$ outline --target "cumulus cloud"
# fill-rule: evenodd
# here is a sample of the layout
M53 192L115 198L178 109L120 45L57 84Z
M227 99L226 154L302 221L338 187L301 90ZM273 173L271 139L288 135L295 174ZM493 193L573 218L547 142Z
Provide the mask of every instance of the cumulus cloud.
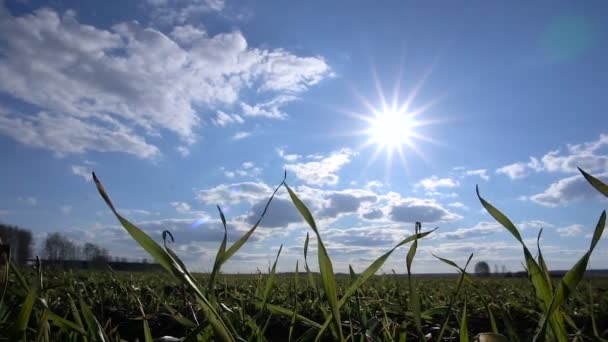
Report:
M281 198L274 198L270 204L266 213L260 225L263 227L273 228L282 227L287 227L289 224L303 222L303 220L299 213L291 201L292 200ZM263 211L268 200L263 200L254 204L246 220L252 226L258 219Z
M608 169L608 155L602 153L602 149L608 146L608 134L601 134L597 140L580 144L567 144L565 153L559 150L550 151L540 158L530 157L530 162L519 162L504 166L496 170L497 173L501 173L506 175L513 179L523 178L533 172L538 172L543 171L550 172L577 173L577 166L589 172L602 172Z
M263 170L262 168L257 166L252 162L243 162L240 168L233 170L228 170L223 167L219 168L224 172L224 175L228 178L234 178L238 176L241 177L257 177L261 175Z
M526 177L529 173L533 171L538 172L542 170L542 167L539 161L535 157L530 157L530 162L519 162L507 165L497 169L496 172L498 174L503 174L507 175L510 179L518 179Z
M210 35L203 29L185 25L175 26L169 35L135 22L119 23L107 29L81 24L72 10L61 14L47 7L23 16L15 17L0 2L0 53L2 61L0 65L1 91L40 110L15 113L0 109L0 132L26 145L52 150L59 154L83 153L89 151L129 153L142 158L153 158L160 155L160 151L147 137L159 137L164 130L174 134L185 144L195 143L202 116L210 108L233 107L241 103L240 94L246 88L275 100L249 105L268 111L278 110L288 102L297 99L297 95L332 73L322 57L301 57L281 49L265 49L249 47L243 33L236 31ZM226 122L226 117L216 118L217 124ZM245 111L242 115L253 115L254 111ZM238 123L238 118L234 115L229 118Z
M579 224L575 224L564 227L558 228L557 231L560 236L565 237L572 237L581 235L584 230L583 226Z
M544 206L553 207L567 204L574 201L597 196L598 192L593 188L589 184L582 175L577 175L558 180L557 182L553 183L543 192L530 196L529 199ZM605 182L608 182L608 173L604 173L596 175L599 179Z
M435 191L439 188L452 188L457 187L460 185L458 181L450 178L440 178L434 175L424 179L417 183L417 187L422 187L427 190L431 191Z
M241 202L245 202L253 204L260 200L269 197L273 190L267 185L263 183L249 182L241 182L243 183L222 184L210 189L200 190L197 192L196 197L199 201L205 204L214 204L223 203L236 204Z
M82 177L85 181L89 182L92 181L92 170L89 166L85 165L71 165L71 170L73 174Z
M324 217L335 218L342 214L357 213L364 202L373 203L377 201L378 197L372 192L360 190L346 190L342 191L331 192L325 196L327 203L320 211L319 216Z
M283 148L277 148L276 150L279 156L283 159L287 161L292 162L297 160L301 158L303 156L296 154L287 154Z
M187 213L191 211L191 207L188 203L184 202L175 201L170 203L175 209L177 212L182 214Z
M459 228L453 231L444 233L439 233L437 236L452 240L456 240L473 238L486 236L491 235L504 229L501 225L495 222L482 221L478 223L472 227L463 228Z
M391 204L388 211L391 219L396 222L407 222L412 223L418 221L425 223L429 223L448 222L458 220L462 218L462 216L453 213L444 208L441 204L432 199L408 198L403 198Z
M489 180L489 176L486 169L478 169L476 170L469 170L465 171L465 176L477 176L486 181Z
M294 173L297 178L308 184L320 186L327 185L336 185L340 179L337 173L342 167L350 162L355 153L349 149L342 149L342 150L334 152L329 155L315 161L305 162L285 165L286 170Z

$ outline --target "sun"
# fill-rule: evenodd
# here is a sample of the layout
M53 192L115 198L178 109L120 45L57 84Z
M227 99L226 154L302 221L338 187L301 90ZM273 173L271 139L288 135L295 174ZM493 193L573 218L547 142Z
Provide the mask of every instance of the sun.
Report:
M369 143L375 144L381 148L392 149L398 148L405 144L411 144L411 138L414 133L415 123L413 116L393 108L389 108L381 111L375 111L369 121L369 128L367 132L369 139Z

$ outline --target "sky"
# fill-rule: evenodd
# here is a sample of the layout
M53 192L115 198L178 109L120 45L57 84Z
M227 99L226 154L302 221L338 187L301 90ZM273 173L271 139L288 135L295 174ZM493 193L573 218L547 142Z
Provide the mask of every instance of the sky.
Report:
M475 259L513 271L522 270L522 246L483 209L474 191L477 184L482 195L512 219L533 251L539 229L544 228L540 247L551 269L568 269L587 251L597 219L608 204L577 172L577 166L608 181L608 4L602 1L505 3L481 1L367 1L314 1L158 0L89 2L85 1L0 1L0 221L33 230L36 255L48 233L59 232L78 243L92 242L108 249L112 255L137 260L147 256L117 222L96 191L90 172L95 171L120 212L159 242L164 229L175 236L173 247L193 271L209 271L223 235L216 204L226 214L229 242L235 241L254 224L286 170L288 183L312 211L336 271L361 270L413 232L416 220L422 222L423 230L439 229L420 242L413 270L418 273L450 272L433 254L462 264L472 252ZM223 267L223 272L264 272L283 244L278 270L291 272L303 257L304 238L310 231L282 187L250 241ZM604 235L591 260L590 268L608 268L608 233ZM390 258L381 271L405 273L405 246ZM316 241L311 237L310 264L316 269Z

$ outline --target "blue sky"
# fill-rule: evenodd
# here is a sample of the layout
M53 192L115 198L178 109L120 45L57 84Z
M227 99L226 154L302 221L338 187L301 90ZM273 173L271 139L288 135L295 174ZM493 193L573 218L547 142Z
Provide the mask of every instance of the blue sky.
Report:
M415 265L415 272L448 271L431 253L461 262L473 251L476 259L521 270L521 246L483 210L474 193L478 183L483 195L512 218L531 247L540 226L545 228L542 243L550 268L569 268L586 250L592 230L606 204L575 170L577 166L608 180L608 96L608 44L608 6L603 2L540 2L516 5L482 2L361 2L357 1L255 2L212 0L188 1L156 0L94 3L73 1L0 1L0 183L0 221L32 229L38 242L56 230L79 242L91 241L108 248L115 257L142 258L146 255L122 230L100 199L89 176L94 169L122 213L158 240L164 228L175 234L177 251L194 270L209 270L222 234L215 205L221 205L229 221L229 238L234 240L250 227L286 168L287 180L315 214L337 271L346 271L349 263L360 270L411 232L417 220L427 229L440 228L422 243ZM225 267L226 273L264 271L281 244L285 245L278 269L291 271L302 254L306 228L282 189L253 239ZM608 268L605 236L591 261L592 268ZM405 272L405 250L390 259L383 271Z

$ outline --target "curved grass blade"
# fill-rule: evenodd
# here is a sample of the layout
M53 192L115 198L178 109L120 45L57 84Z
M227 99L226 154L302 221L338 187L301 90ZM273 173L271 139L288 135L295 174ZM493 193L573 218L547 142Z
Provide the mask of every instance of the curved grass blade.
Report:
M417 249L418 242L417 235L421 229L421 223L416 221L415 228L415 235L416 237L411 245L406 258L406 264L408 276L409 300L410 309L412 312L416 329L418 334L419 341L425 341L424 335L422 331L421 310L420 300L418 294L417 290L415 288L415 282L411 275L411 268Z
M481 197L478 186L476 186L476 193L481 203L491 216L511 233L520 243L523 249L528 277L533 286L536 295L540 302L542 308L545 314L549 311L553 297L546 277L542 269L535 260L523 240L518 230L512 222L503 213ZM550 321L554 336L559 342L565 342L567 339L563 318L559 315L551 315ZM540 336L544 337L544 330Z
M597 190L605 196L608 197L608 185L607 185L598 179L592 176L584 171L580 168L577 169L583 174L583 175L588 182Z
M561 306L575 289L584 276L587 265L592 253L600 239L604 230L606 221L606 211L603 211L594 231L593 237L589 249L569 271L565 274L560 282L556 291L552 299L551 304L545 316L541 320L540 328L535 338L535 340L539 339L541 334L546 330L547 319L553 317L553 315Z
M345 290L337 306L341 308L352 295L371 277L380 269L392 253L398 248L413 241L423 238L436 230L437 228L430 231L422 233L418 233L410 236L403 240L389 251L377 259L371 264L360 274L356 276L356 278L349 287L349 288ZM319 332L317 336L319 338L330 324L332 318L330 315L326 320L322 328Z
M450 298L445 316L438 335L435 341L442 341L446 330L454 303L460 292L462 285L467 274L466 270L473 256L473 253L471 253L463 269L451 260L439 257L433 254L433 256L437 258L445 263L458 269L461 273L457 283L457 286L453 294Z
M221 317L201 291L200 287L180 259L169 249L164 249L159 245L144 232L119 214L110 199L103 186L95 174L93 173L93 179L98 191L108 206L128 233L160 264L170 273L190 287L195 293L197 297L197 301L214 330L223 340L230 341L235 341L231 333Z
M340 342L344 339L342 334L340 313L337 296L337 288L332 264L325 247L313 217L309 210L288 185L284 182L283 184L287 190L293 203L307 223L313 230L317 236L318 254L318 261L321 275L326 297L329 303L330 309L334 319L335 327L338 333Z
M30 288L26 297L22 303L21 308L17 317L14 323L13 332L15 336L19 336L25 332L27 328L36 298L38 292L36 287Z

